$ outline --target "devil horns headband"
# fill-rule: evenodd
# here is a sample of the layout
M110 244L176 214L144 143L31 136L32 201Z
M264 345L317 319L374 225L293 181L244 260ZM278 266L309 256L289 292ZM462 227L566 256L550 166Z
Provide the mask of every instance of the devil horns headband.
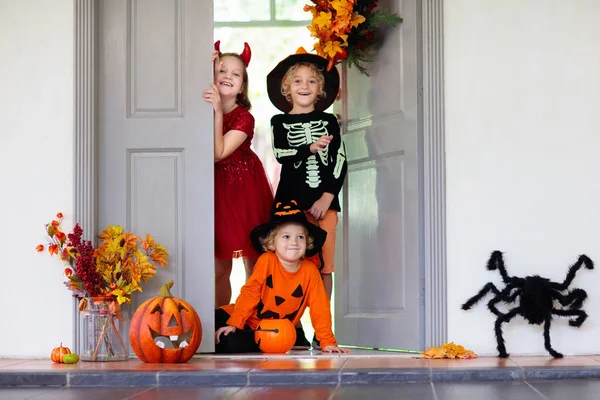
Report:
M251 51L250 47L248 43L244 42L244 48L243 52L239 54L239 55L243 62L246 68L248 66L251 59ZM222 54L220 48L220 40L219 40L214 43L214 49L218 51L220 56Z

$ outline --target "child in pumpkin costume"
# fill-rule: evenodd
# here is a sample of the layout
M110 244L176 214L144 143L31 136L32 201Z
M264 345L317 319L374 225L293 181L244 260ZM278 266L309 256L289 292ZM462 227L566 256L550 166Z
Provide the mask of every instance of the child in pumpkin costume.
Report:
M236 303L218 308L215 312L216 353L243 353L260 351L254 340L254 332L261 319L276 318L286 318L296 325L308 306L317 338L322 342L322 351L346 353L350 351L338 347L331 328L332 322L329 300L326 293L318 270L314 264L304 257L313 255L321 249L327 235L325 231L310 223L294 201L288 204L277 204L269 222L258 226L251 232L251 241L258 250L264 252L258 259L251 277L242 288Z
M337 96L339 88L339 74L335 67L327 71L328 63L326 59L315 54L310 54L300 47L297 52L281 61L267 76L267 89L271 102L284 113L273 116L271 122L273 151L277 160L282 166L274 203L295 198L309 220L327 232L327 238L322 251L321 274L328 297L331 298L334 267L335 242L338 213L341 209L338 196L345 179L347 168L345 150L336 116L323 111L332 105ZM310 345L304 337L304 331L298 325L297 334L297 347ZM319 348L318 340L313 337L313 348Z

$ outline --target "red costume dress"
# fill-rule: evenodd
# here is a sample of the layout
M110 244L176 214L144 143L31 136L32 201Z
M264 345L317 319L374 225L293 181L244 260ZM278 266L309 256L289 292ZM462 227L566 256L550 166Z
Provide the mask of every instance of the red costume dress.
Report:
M223 135L232 130L238 130L248 134L247 138L231 155L215 164L214 172L215 188L215 257L226 260L240 256L252 258L258 258L259 254L250 242L250 233L253 228L269 220L273 197L264 168L259 158L250 148L254 132L254 117L244 107L239 106L223 116Z

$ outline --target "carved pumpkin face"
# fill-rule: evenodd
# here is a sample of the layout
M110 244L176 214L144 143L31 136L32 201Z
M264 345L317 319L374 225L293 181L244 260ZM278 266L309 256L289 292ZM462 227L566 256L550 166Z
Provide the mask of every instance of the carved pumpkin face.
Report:
M265 353L285 353L292 348L296 340L296 333L295 328L289 319L264 319L259 324L255 332L255 342L257 343L260 350Z
M278 216L292 215L297 214L302 212L298 207L297 203L295 200L291 200L289 204L285 205L281 202L277 202L275 206L275 215ZM296 207L292 207L291 205L292 204Z
M199 316L190 304L181 299L172 296L169 290L174 281L169 281L161 288L159 296L147 300L137 309L132 319L130 329L130 342L133 350L140 360L151 363L182 363L187 361L193 356L200 345L202 337L202 326Z
M262 297L257 306L257 317L260 319L286 319L293 321L299 312L304 302L304 291L301 284L298 284L295 288L291 288L282 281L276 288L273 281L273 276L272 274L267 277L265 284L270 289L267 293L263 292L260 296L274 296L275 308L266 310ZM286 303L286 309L293 309L296 311L282 316L277 308L284 303Z

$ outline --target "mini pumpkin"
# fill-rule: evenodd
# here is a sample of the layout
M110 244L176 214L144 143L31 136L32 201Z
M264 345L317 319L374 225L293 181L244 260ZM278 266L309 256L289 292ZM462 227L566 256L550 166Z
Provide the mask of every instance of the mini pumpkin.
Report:
M294 326L289 319L262 319L255 331L255 342L257 343L260 350L265 353L285 353L292 348L296 340L296 331Z
M149 299L139 306L134 315L131 322L129 336L132 349L140 360L150 363L183 363L189 360L195 353L200 345L202 337L202 326L200 318L192 306L184 300L175 297L170 293L170 289L173 285L172 279L160 289L159 296Z
M71 350L67 347L63 347L61 342L60 346L53 349L51 353L51 360L56 363L63 363L64 361L64 356L67 354L71 354Z

